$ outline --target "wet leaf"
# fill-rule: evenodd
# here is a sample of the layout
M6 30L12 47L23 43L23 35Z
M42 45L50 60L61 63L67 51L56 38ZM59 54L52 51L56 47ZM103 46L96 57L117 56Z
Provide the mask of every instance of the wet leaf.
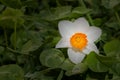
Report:
M63 54L60 50L56 49L47 49L49 50L44 50L40 55L40 60L42 64L48 67L51 67L56 68L60 66L63 62L65 59L64 55Z
M97 72L104 72L108 71L108 67L103 64L98 60L97 55L95 52L91 52L87 57L86 60L85 60L88 66L92 71Z
M5 65L0 67L0 79L3 80L9 80L7 79L12 80L24 80L24 73L22 69L20 69L22 68L17 65L13 64L9 65Z

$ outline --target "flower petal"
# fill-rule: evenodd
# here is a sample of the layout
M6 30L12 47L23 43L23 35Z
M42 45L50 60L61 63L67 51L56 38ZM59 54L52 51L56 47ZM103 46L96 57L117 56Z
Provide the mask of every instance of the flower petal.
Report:
M79 32L84 33L89 29L89 23L88 22L85 18L81 17L83 18L79 18L73 22L74 24L74 26L75 30L74 28L75 32Z
M57 43L57 44L55 48L62 48L71 47L69 39L65 38L67 39L63 38Z
M76 64L80 63L84 58L85 56L86 55L78 51L77 52L75 51L71 48L69 48L68 51L68 56L71 61Z
M84 17L81 17L77 19L73 22L79 25L79 27L89 27L89 23L88 22Z
M94 43L89 43L85 49L84 48L83 53L88 54L92 51L96 51L94 52L99 53L99 51Z
M58 26L59 28L60 33L62 37L69 37L74 34L80 32L80 33L84 33L88 31L89 27L89 23L88 22L85 18L81 17L83 18L79 18L73 22L71 21L64 20L59 22Z
M87 33L88 42L93 42L97 40L101 35L102 32L100 28L96 27L92 27L92 25L89 29L89 31Z
M58 25L59 31L62 37L70 37L73 33L74 26L72 22L65 20L61 21L60 21Z

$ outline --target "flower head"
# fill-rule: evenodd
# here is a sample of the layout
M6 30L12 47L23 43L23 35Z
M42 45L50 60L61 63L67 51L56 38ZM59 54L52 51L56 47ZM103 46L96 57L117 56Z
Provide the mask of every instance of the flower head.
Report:
M93 26L89 26L89 24L86 19L82 17L83 18L79 18L77 19L73 22L65 20L59 22L58 26L59 30L60 33L62 38L61 39L61 40L57 43L56 48L68 48L68 56L71 61L76 64L80 63L84 58L87 53L88 55L91 51L95 51L96 53L100 53L99 52L94 42L100 37L101 33L101 29L97 27Z

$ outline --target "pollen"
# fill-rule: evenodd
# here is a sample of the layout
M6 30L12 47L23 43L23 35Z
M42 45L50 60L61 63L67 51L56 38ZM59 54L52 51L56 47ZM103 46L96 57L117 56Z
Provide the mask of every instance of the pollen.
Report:
M72 47L81 51L86 47L88 41L87 38L86 34L80 33L75 33L70 39L70 43L72 46Z

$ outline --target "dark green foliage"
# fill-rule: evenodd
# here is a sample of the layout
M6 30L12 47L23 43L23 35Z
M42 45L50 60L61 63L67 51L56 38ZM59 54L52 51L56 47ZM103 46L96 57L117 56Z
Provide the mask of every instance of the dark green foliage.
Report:
M0 80L120 80L120 13L120 0L0 0ZM76 64L72 63L68 58L68 57L66 49L55 49L55 46L60 39L61 37L58 31L58 22L62 20L74 20L80 17L85 17L89 22L91 26L96 26L102 29L102 34L98 41L95 42L100 52L100 54L96 54L95 52L92 52L86 56L82 63Z

